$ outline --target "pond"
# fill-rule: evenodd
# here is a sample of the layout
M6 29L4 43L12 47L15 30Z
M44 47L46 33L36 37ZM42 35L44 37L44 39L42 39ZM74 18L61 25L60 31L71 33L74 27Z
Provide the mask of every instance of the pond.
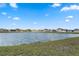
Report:
M74 37L78 37L79 35L79 34L66 34L52 33L46 33L32 32L26 32L24 33L0 33L0 46L9 46L13 45L26 44L35 43L33 42L37 42L41 41L39 42L46 41L51 41L63 39L68 38Z

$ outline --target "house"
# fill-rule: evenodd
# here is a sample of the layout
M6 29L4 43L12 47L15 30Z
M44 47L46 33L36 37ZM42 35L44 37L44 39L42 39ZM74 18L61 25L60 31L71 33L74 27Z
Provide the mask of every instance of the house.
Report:
M0 29L0 32L8 32L8 30L6 29Z
M74 30L68 30L67 28L66 32L74 32Z
M74 32L79 32L79 29L74 29Z
M44 29L43 32L49 32L49 29Z
M53 32L57 32L54 28L52 31Z
M16 32L16 29L10 29L10 32Z
M66 29L59 28L55 31L60 32L66 32Z

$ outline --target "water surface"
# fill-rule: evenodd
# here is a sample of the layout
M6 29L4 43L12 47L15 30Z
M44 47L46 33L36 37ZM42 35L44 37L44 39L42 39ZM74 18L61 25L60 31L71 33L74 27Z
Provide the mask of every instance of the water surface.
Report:
M22 44L26 44L42 41L40 42L45 41L52 41L66 38L74 37L78 37L79 35L79 34L65 34L51 33L44 33L30 32L27 32L23 33L0 33L0 46L6 46L15 45Z

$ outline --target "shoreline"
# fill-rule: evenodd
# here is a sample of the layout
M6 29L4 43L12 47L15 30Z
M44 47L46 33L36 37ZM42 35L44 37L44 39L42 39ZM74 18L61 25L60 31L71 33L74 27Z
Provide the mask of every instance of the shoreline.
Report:
M65 34L79 34L79 32L33 32L36 33L54 33ZM32 33L30 32L0 32L1 33Z
M78 53L79 49L79 37L73 37L75 38L70 38L62 40L53 41L43 42L39 42L31 44L24 44L13 46L7 46L3 47L5 46L0 46L0 55L3 56L79 56L79 51Z

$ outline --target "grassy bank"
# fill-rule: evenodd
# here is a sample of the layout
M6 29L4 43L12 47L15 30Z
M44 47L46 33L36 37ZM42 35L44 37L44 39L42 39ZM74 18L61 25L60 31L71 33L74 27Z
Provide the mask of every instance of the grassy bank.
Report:
M40 42L32 44L25 45L25 44L17 46L6 46L2 47L4 46L0 47L0 55L3 56L3 55L6 56L12 56L10 55L15 56L17 55L18 56L22 55L20 56L24 55L22 56L70 56L68 55L73 56L74 55L75 56L79 56L79 37L75 37L77 38L71 38L63 40L54 41L44 42Z

